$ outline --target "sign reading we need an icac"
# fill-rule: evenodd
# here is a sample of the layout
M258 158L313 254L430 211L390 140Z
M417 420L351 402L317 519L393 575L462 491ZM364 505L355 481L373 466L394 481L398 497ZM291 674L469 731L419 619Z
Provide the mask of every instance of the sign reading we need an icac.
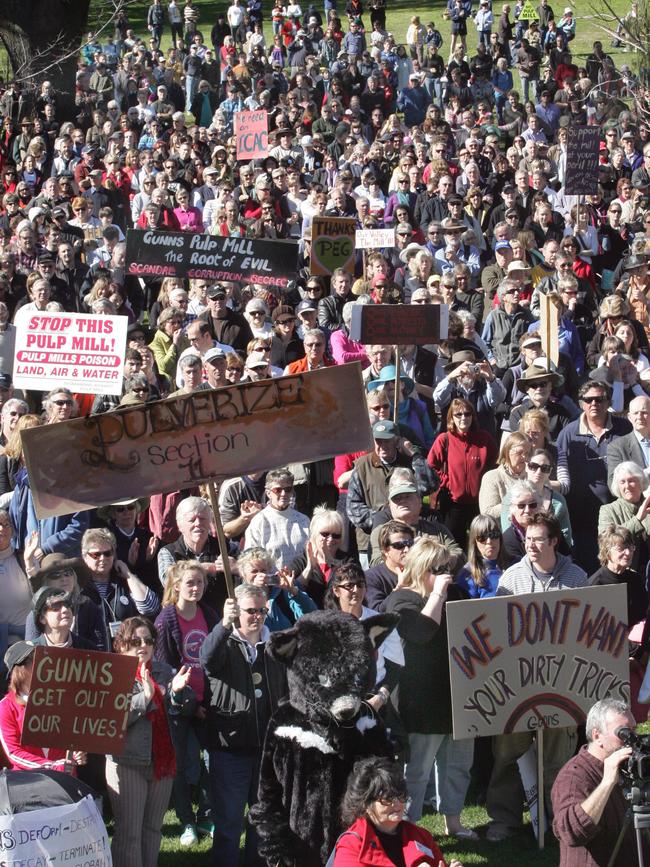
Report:
M608 695L629 702L629 672L626 588L622 586L603 586L570 590L454 602L446 604L454 738L464 738L575 725L584 721L591 705Z
M247 160L265 158L268 154L268 119L266 110L255 110L257 111L236 112L234 116L234 129L236 140L236 160Z
M122 391L124 356L126 345L128 319L124 316L102 316L74 313L50 313L43 311L30 311L17 314L13 381L16 388L46 391L58 387L65 387L79 393L120 395Z

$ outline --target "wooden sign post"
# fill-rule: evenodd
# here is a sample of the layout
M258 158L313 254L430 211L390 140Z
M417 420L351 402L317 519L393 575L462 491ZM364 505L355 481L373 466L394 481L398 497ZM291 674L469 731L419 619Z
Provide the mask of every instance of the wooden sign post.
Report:
M540 330L542 346L542 350L547 360L547 370L551 369L548 362L550 362L557 368L559 361L559 312L553 298L540 292Z

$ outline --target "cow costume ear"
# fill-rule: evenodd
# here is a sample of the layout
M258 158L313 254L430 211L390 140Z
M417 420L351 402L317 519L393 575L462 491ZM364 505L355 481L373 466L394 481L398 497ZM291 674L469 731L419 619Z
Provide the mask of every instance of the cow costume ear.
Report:
M272 633L270 635L266 645L266 651L275 660L289 667L291 666L298 646L298 638L297 627Z
M395 629L399 621L399 616L390 614L382 614L360 621L365 630L375 650L380 646L393 629Z

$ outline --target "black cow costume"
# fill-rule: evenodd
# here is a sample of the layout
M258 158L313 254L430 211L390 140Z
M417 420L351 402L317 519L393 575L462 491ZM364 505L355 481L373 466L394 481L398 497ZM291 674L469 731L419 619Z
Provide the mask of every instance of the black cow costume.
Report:
M288 867L318 867L325 863L341 830L339 810L348 777L356 759L374 755L390 756L394 753L384 728L364 700L372 691L376 680L375 650L398 622L393 615L380 615L361 622L348 615L333 611L317 611L302 617L292 629L271 634L266 651L288 667L289 699L281 704L269 723L262 760L258 801L249 813L260 837L259 851L269 865Z

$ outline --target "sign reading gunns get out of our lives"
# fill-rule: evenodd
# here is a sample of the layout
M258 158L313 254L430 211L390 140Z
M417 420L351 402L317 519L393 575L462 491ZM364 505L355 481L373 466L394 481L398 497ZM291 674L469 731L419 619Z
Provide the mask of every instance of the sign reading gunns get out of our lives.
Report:
M623 585L588 588L453 602L446 605L452 699L453 732L456 739L576 725L584 721L589 708L607 695L629 702L629 670L626 589Z
M212 390L207 390L23 431L22 443L37 515L41 517L60 515L106 505L123 498L138 497L184 489L210 479L223 479L282 466L288 463L314 461L371 447L372 441L359 362Z

